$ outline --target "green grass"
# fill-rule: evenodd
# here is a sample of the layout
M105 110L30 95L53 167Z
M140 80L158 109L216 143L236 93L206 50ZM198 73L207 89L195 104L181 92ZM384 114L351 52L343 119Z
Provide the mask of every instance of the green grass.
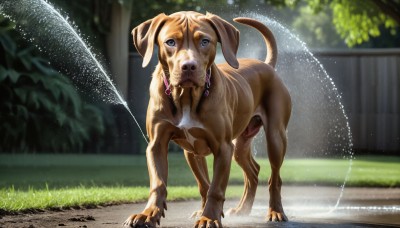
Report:
M35 209L63 208L67 207L100 205L116 203L144 201L148 196L148 176L145 156L119 155L8 155L0 154L0 210L7 213ZM349 161L341 159L286 159L281 172L284 185L294 184L317 185L329 185L340 186L343 182L349 166ZM347 186L388 187L400 187L400 157L361 156L354 160ZM168 200L199 198L197 187L191 172L187 166L182 154L169 154ZM233 163L230 178L230 185L227 192L227 197L236 197L241 196L243 179L241 169ZM261 184L266 184L270 172L268 160L264 158L256 158L261 167L260 178ZM209 170L212 171L212 156L209 156Z
M2 213L29 212L47 209L63 209L79 207L92 207L100 205L105 205L138 202L142 202L147 199L149 191L148 187L83 187L66 188L62 189L45 189L37 190L31 189L26 191L16 190L11 188L0 190L0 216ZM194 199L200 199L197 187L195 186L187 186L185 187L173 186L168 188L168 201L172 201ZM226 195L228 198L239 197L241 194L242 186L232 186L228 188Z

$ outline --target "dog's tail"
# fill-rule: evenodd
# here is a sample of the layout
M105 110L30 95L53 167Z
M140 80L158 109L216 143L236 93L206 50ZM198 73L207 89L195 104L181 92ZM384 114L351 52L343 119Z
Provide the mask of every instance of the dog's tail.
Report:
M265 61L268 64L274 67L275 67L277 60L277 53L278 55L276 41L273 34L267 26L260 22L256 20L250 18L240 17L239 17L234 19L234 21L239 23L244 24L257 29L263 36L266 43L267 49L267 55Z

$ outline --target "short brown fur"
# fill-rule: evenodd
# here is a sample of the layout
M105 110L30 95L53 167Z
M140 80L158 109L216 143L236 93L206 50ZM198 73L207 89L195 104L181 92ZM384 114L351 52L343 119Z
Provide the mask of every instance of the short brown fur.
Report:
M260 22L247 18L236 18L235 21L255 28L263 34L268 50L265 62L252 59L237 59L236 55L239 43L239 31L231 24L217 16L209 13L205 15L194 12L179 12L168 16L163 13L141 24L132 31L135 47L144 58L143 67L149 63L155 43L159 48L158 58L159 62L154 72L150 86L150 99L147 112L146 128L150 140L146 151L148 168L150 179L150 194L147 205L141 213L130 216L124 224L133 227L157 226L166 209L168 165L167 160L168 142L173 140L183 148L188 163L197 181L202 199L201 209L193 214L198 218L194 227L222 227L221 220L232 157L244 171L245 190L238 206L227 211L231 215L246 215L250 213L254 201L258 180L259 166L252 156L250 143L262 126L266 134L268 153L272 172L269 181L270 200L267 221L287 221L281 202L281 180L279 172L284 158L287 144L286 131L291 112L291 100L288 91L274 70L277 58L277 50L275 40L270 30ZM227 63L215 65L214 60L216 55L217 42L221 43L222 52ZM210 154L214 155L213 177L210 183L205 157ZM206 87L206 71L211 69L211 84L208 97L205 95ZM162 77L166 77L172 92L169 97L165 92L166 87Z

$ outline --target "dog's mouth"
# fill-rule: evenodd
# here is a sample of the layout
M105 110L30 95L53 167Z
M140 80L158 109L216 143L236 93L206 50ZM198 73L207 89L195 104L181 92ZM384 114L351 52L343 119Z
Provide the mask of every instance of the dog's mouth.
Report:
M171 74L170 80L171 84L174 87L187 88L197 88L205 86L208 89L210 85L211 69L205 70L200 70L199 68L199 70L192 72L178 71L174 73Z
M197 74L193 73L181 73L176 75L176 79L173 81L177 82L175 83L174 84L179 87L186 88L198 87L200 84L200 79Z
M190 78L183 78L179 81L178 85L179 87L186 88L196 87L198 85Z

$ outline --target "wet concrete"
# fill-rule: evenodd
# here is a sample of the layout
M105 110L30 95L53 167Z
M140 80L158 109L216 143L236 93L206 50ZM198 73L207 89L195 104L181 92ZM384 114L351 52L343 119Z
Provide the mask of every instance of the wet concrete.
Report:
M389 189L385 188L346 188L339 205L334 211L330 212L336 204L340 189L331 187L302 187L294 186L284 187L282 191L284 208L290 222L283 223L267 222L263 219L266 214L268 202L268 192L266 186L261 186L258 191L255 203L251 215L243 217L225 217L222 222L225 227L374 227L378 226L385 227L400 227L400 188ZM51 211L42 213L8 216L4 216L0 220L0 227L121 227L124 220L132 213L140 212L144 208L145 203L138 204L125 204L94 209L76 210L69 210L58 212ZM161 227L192 227L196 220L188 218L192 212L199 208L200 202L196 200L178 202L169 202L166 218L161 220ZM237 203L239 199L230 199L225 202L225 211Z

